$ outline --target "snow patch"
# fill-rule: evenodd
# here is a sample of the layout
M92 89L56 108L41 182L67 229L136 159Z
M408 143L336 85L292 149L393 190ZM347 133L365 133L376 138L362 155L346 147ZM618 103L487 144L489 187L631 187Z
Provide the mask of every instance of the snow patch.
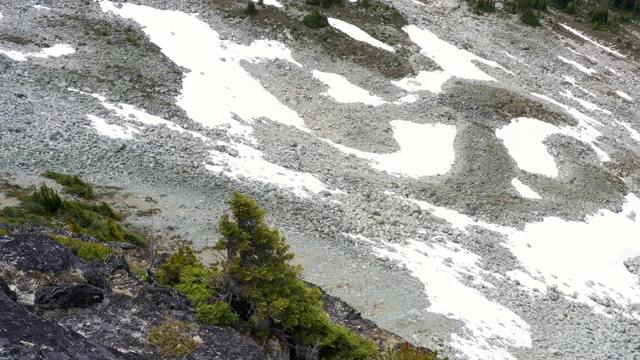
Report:
M276 0L264 0L264 4L267 5L273 6L276 7L281 8L284 6L281 3Z
M582 107L589 111L599 111L603 113L611 115L611 111L604 109L600 108L599 106L585 100L578 98L573 95L571 91L567 90L564 93L560 92L560 95L575 101L579 103Z
M541 222L527 224L522 232L511 229L502 231L508 238L506 245L530 274L534 274L548 286L555 286L570 300L575 300L590 305L596 313L606 314L612 311L593 299L607 299L611 303L616 303L623 308L634 303L640 303L640 285L637 280L637 276L629 272L623 263L627 259L640 255L640 244L637 240L637 235L640 231L640 223L628 216L631 212L640 213L640 200L633 193L626 195L622 213L614 213L608 210L602 210L590 216L583 222L572 222L553 217L546 218Z
M612 54L622 58L626 58L626 56L608 47L602 45L584 35L580 32L564 24L558 24L561 26L565 29L584 40L589 42L606 51Z
M414 25L410 25L403 28L414 43L421 47L421 53L436 62L444 71L452 76L471 80L496 81L495 79L478 68L472 61L477 61L489 66L502 69L506 72L509 72L496 62L484 59L464 49L459 49L453 45L442 40L433 33L428 30L420 28Z
M536 173L551 177L556 177L559 173L554 159L548 151L543 142L549 135L560 132L558 128L552 125L536 119L528 118L515 118L508 124L496 130L496 136L502 140L510 155L516 162L519 168L532 173Z
M583 72L589 75L596 73L596 71L590 68L588 68L572 60L563 57L558 55L558 58L563 62L571 65L575 67L582 72Z
M438 124L421 124L399 120L395 120L390 122L394 132L394 138L400 147L400 151L389 154L379 154L366 152L354 149L327 140L323 140L346 154L352 154L370 162L372 167L381 171L386 171L393 175L415 177L438 175L443 174L449 171L455 159L453 143L456 133L456 128L450 125Z
M394 102L394 104L399 105L403 104L404 103L413 103L417 101L418 100L418 96L414 94L411 94L404 96Z
M295 127L305 132L309 131L297 113L283 105L240 65L240 61L244 60L252 63L260 61L254 54L267 58L281 58L300 65L292 59L290 53L282 44L274 41L256 41L247 47L220 39L218 33L194 15L125 3L118 9L112 2L102 1L100 4L104 12L112 12L123 17L132 19L141 24L145 33L161 48L163 53L177 64L192 70L184 75L182 92L177 101L178 106L182 107L190 118L208 127L217 127L225 129L231 134L249 138L252 131L250 125L256 118L265 117L276 122Z
M93 126L98 132L101 135L113 138L126 139L133 139L133 133L138 133L140 131L129 125L122 126L113 124L109 124L103 119L99 117L89 114L86 115L91 121Z
M622 98L629 101L633 101L633 98L627 94L621 91L617 90L616 89L616 94Z
M355 40L367 43L375 47L391 52L395 52L395 50L390 46L374 38L363 30L356 26L341 20L333 18L329 18L328 21L331 26L343 32Z
M533 190L528 186L523 183L519 180L519 179L516 178L512 179L511 183L521 196L531 199L541 199L541 196Z
M601 162L611 161L609 155L596 145L598 139L602 134L592 126L605 126L602 123L584 114L576 109L561 103L547 96L534 93L530 93L539 98L547 101L563 109L578 121L578 125L574 127L565 127L559 130L562 134L573 137L590 145L592 149L596 152Z
M341 75L314 70L312 75L330 88L323 95L328 96L341 103L362 103L370 105L377 106L384 104L386 102L377 96L372 95L367 91L349 82L345 77Z
M210 171L223 172L230 177L242 180L242 179L247 178L266 183L277 185L282 188L286 189L301 197L309 197L309 192L316 194L324 190L334 193L344 193L340 191L331 191L319 180L311 174L293 171L283 167L264 160L262 152L244 144L234 143L218 142L218 144L237 151L239 156L233 156L226 152L216 151L210 151L210 160L205 167Z
M451 75L444 71L420 71L417 76L412 78L408 77L397 81L391 81L393 85L397 86L407 91L414 92L427 90L433 93L438 93L442 92L442 87L446 81L450 79Z
M24 53L14 50L0 50L0 54L3 54L14 60L19 61L25 61L29 58L35 58L58 57L75 53L75 50L71 46L64 44L57 44L53 46L48 48L44 48L39 52Z
M567 82L576 87L582 91L593 97L597 97L597 96L588 90L581 86L577 84L576 79L570 76L564 75L563 74L563 78L565 82Z
M51 10L51 8L45 6L39 5L33 5L34 8L40 10Z
M487 273L478 266L481 260L479 256L470 252L459 245L449 241L444 244L428 244L410 239L401 244L382 242L382 246L373 248L376 254L401 264L423 283L431 306L427 310L463 322L466 330L461 336L453 336L451 345L464 355L473 359L516 359L504 349L509 346L518 347L530 347L532 343L528 324L512 311L488 299L477 290L466 286L460 280L464 277L478 284L493 288L493 285L481 279Z

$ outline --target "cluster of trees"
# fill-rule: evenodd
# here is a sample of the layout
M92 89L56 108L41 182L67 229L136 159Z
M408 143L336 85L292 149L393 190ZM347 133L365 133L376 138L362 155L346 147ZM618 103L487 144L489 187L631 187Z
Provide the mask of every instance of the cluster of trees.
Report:
M609 0L605 3L603 3L585 12L587 21L592 24L593 29L615 28L619 23L628 21L640 14L640 0ZM529 25L535 26L539 26L541 13L547 10L547 0L503 0L502 9L513 14L520 14L521 21ZM467 0L472 8L476 13L493 12L496 10L496 0ZM577 14L578 10L579 0L551 0L549 4L569 14ZM614 16L610 16L610 9L616 9L620 11Z

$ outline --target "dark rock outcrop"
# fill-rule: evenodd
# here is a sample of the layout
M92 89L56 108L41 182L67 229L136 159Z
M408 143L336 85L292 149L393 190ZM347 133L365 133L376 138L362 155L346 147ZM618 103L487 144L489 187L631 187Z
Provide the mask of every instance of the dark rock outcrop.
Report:
M191 311L190 301L184 294L177 290L160 286L145 286L140 291L137 298L138 302L145 303L159 309Z
M9 298L5 293L0 291L0 359L84 359L88 360L99 359L122 359L118 352L107 348L85 338L81 335L44 319L31 313L26 309Z
M56 275L68 274L79 272L88 284L98 287L106 291L110 291L108 284L104 277L94 268L87 262L77 257L67 248L48 236L39 234L23 234L19 235L11 235L0 238L0 265L10 266L16 270L23 271L37 271L41 273Z
M60 308L65 309L77 307L87 307L104 300L104 291L97 287L86 284L75 284L73 285L67 285L52 287L42 287L37 290L35 294L35 304L41 307L54 308Z
M0 292L4 292L8 297L10 299L13 301L15 301L17 300L17 296L15 292L11 290L4 280L0 276Z

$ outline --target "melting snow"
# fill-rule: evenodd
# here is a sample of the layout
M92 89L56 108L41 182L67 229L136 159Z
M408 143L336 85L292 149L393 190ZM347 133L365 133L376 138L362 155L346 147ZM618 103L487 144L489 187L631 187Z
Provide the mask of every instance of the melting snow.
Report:
M33 5L34 8L40 10L51 10L51 8L45 6L39 5Z
M66 55L73 54L75 51L71 46L63 44L58 44L48 48L43 48L40 52L24 53L18 51L12 50L9 51L5 50L0 50L0 53L4 54L10 58L17 61L25 61L29 58L39 58L54 57L58 57Z
M295 194L301 197L309 197L308 192L318 193L324 190L330 191L324 184L313 175L308 173L296 172L264 160L262 152L243 144L236 143L232 144L223 142L218 142L218 144L238 151L238 156L232 156L225 152L215 151L211 151L210 155L213 165L209 164L205 167L212 171L221 171L231 177L239 179L250 178L261 182L274 184L291 191ZM340 191L332 191L335 193L343 193Z
M230 134L256 141L250 136L253 129L249 126L254 119L262 117L308 132L303 120L292 110L283 105L240 65L241 60L256 64L262 58L280 58L301 66L291 56L290 51L280 42L260 40L246 46L220 40L218 33L195 16L175 11L167 11L126 3L117 9L112 2L103 1L99 4L105 12L112 12L126 18L131 18L141 24L146 34L162 49L163 53L177 64L190 70L183 79L183 90L176 103L184 109L190 118L208 127L217 127L227 130ZM212 171L221 171L236 179L248 178L259 181L279 185L300 196L309 196L308 192L316 193L327 189L323 183L311 174L292 171L264 160L262 152L244 144L233 142L217 144L237 151L236 157L222 151L211 151L211 163L205 166ZM173 130L180 131L180 127L174 126L160 118L147 116L124 104L106 106L121 114L131 114L144 123L163 123Z
M444 71L420 71L416 77L412 78L407 78L397 81L390 81L395 85L407 91L414 92L426 90L435 93L440 93L445 82L451 78L451 75Z
M459 49L453 45L442 40L433 33L428 30L420 28L414 25L410 25L403 28L405 32L409 35L412 41L422 48L421 53L436 62L444 71L452 76L472 80L495 81L495 79L478 68L472 61L477 61L493 67L508 71L496 62L484 59L475 55L464 49Z
M560 95L575 101L579 103L582 107L589 111L599 111L606 114L612 114L611 112L605 109L600 108L599 106L585 100L578 98L573 95L571 91L567 90L564 93L560 92Z
M457 129L453 126L441 124L421 124L405 121L395 120L390 122L394 132L394 137L400 147L400 151L389 154L380 154L365 152L334 143L328 140L324 140L346 154L351 154L371 162L371 166L380 171L386 171L393 175L400 176L404 175L414 177L429 176L443 174L449 171L455 159L453 144ZM432 157L428 154L438 154Z
M563 80L571 84L589 95L593 97L597 97L597 96L583 87L577 84L576 79L570 76L563 75Z
M126 125L124 126L109 124L103 119L94 115L88 114L87 116L92 122L99 134L109 137L113 138L128 139L133 139L133 133L139 133L139 131L130 125Z
M616 122L620 124L624 127L629 131L631 137L635 140L639 142L640 142L640 133L631 127L630 124L627 123L622 121L618 121Z
M616 93L619 96L624 99L631 101L633 100L629 95L621 91L617 90Z
M547 96L534 93L531 94L547 101L562 108L579 122L576 127L565 127L559 130L560 132L566 135L571 136L579 140L589 144L596 153L601 161L604 162L610 161L610 157L603 150L596 146L597 140L602 134L592 126L603 126L602 123L584 114L576 109L563 104Z
M578 31L564 24L558 24L575 35L583 39L584 40L589 42L614 55L618 56L622 58L626 58L626 56L621 54L618 52L610 48L604 46L598 43L584 35Z
M312 75L329 87L328 91L323 94L331 97L337 101L343 103L362 103L376 106L384 104L386 102L377 96L372 95L367 91L349 82L345 77L341 75L314 70Z
M514 187L520 194L522 196L526 198L535 199L541 199L541 196L538 194L528 186L523 183L519 180L519 179L516 178L512 179L511 183Z
M280 8L284 6L279 2L276 0L264 0L264 4L274 6Z
M603 210L587 218L585 222L572 222L553 217L547 218L541 222L528 224L522 232L511 229L503 231L508 237L507 246L530 274L539 274L547 286L557 286L560 291L572 299L591 305L597 313L605 312L605 307L594 302L593 297L610 299L622 307L635 303L640 303L640 286L635 275L629 272L623 264L623 260L640 255L640 244L637 239L637 235L640 231L640 223L628 215L633 212L640 213L640 200L633 194L627 194L623 211L617 214L607 210Z
M596 71L590 68L588 68L574 61L565 58L561 56L557 56L561 61L574 66L575 67L579 70L589 75L590 75L597 72Z
M405 103L413 103L417 101L418 100L418 96L414 94L411 94L404 96L393 103L399 105Z
M396 51L390 46L374 38L363 30L356 26L341 20L333 18L328 19L330 25L335 28L345 33L352 38L358 41L364 42L387 51L392 52Z
M213 127L230 124L229 132L236 135L250 136L252 128L234 118L233 113L249 124L256 118L265 117L277 122L295 127L303 131L309 131L298 114L281 103L238 64L242 60L253 62L260 61L249 53L254 50L263 57L291 59L290 53L274 41L256 41L248 47L220 40L218 33L195 16L175 11L167 11L125 3L118 9L110 2L104 1L100 3L104 12L110 11L126 18L131 18L141 24L145 33L161 48L163 53L179 65L192 70L183 77L182 95L178 97L177 104L184 109L190 118L208 127Z
M493 285L482 280L482 276L488 273L479 267L480 257L452 242L448 241L443 246L439 244L429 244L409 239L403 245L383 242L383 246L373 248L379 257L386 257L403 265L424 284L426 293L431 304L428 310L463 322L467 331L461 336L454 337L451 345L461 353L472 358L503 359L516 359L501 348L506 346L530 347L532 342L529 331L529 325L512 311L488 299L478 291L463 284L461 280L464 276L476 284L492 288Z
M515 160L519 168L526 171L553 177L558 176L558 170L554 159L548 151L543 142L549 135L559 132L558 128L550 124L531 118L515 118L509 124L496 130L496 136L503 140L504 144L512 158Z

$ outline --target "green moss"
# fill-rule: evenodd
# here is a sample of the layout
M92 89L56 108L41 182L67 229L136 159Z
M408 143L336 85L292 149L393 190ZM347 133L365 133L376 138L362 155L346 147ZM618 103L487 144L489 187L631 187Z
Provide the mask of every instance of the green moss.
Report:
M52 235L51 237L63 245L67 247L77 256L85 260L90 261L96 260L103 263L109 254L117 254L118 252L110 248L98 243L93 243L66 237Z
M0 228L0 235L6 235L8 233L7 230Z
M193 339L197 333L197 328L195 324L186 324L170 318L161 326L152 328L149 333L147 340L149 345L157 348L163 357L168 358L174 358L181 359L193 353L201 343Z
M63 185L63 192L88 200L93 199L94 196L92 187L88 184L76 176L69 175L50 171L47 171L42 174L43 177L49 178L55 180L58 184Z

